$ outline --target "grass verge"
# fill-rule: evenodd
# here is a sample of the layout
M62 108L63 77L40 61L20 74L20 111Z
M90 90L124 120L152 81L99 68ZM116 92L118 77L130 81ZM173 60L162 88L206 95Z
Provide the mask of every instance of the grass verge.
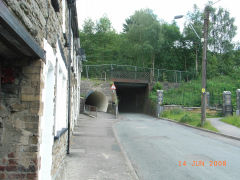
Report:
M163 117L174 120L178 122L183 123L194 126L195 127L201 127L201 115L199 113L195 113L186 111L179 109L171 109L173 110L168 110L163 112L162 117ZM206 129L213 131L218 132L218 130L212 126L210 122L208 121L206 121L203 128Z
M233 115L235 116L229 116L222 119L220 120L223 122L230 124L239 128L240 128L240 116L239 116Z

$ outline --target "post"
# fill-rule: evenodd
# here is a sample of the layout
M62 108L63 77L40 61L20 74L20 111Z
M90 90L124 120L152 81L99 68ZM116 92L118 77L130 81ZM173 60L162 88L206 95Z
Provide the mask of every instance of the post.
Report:
M224 116L232 115L232 111L231 96L231 92L229 91L224 91L223 94L223 112Z
M239 116L240 114L240 89L238 89L236 90L237 98L237 102L236 115Z
M159 118L163 111L163 105L162 107L163 103L163 90L157 90L158 99L157 100L157 117Z
M68 54L68 116L67 125L68 130L67 145L67 154L71 153L70 152L70 140L71 132L70 134L71 128L71 106L72 108L71 103L71 94L72 96L71 91L71 64L72 60L71 53L71 21L68 22L69 35L68 33L69 38L68 36L69 41ZM70 20L72 16L71 11L69 8L69 18Z
M209 16L209 8L210 7L206 6L204 12L204 38L203 49L202 66L202 88L201 111L201 127L203 127L206 120L206 70L207 52L207 48L208 34Z

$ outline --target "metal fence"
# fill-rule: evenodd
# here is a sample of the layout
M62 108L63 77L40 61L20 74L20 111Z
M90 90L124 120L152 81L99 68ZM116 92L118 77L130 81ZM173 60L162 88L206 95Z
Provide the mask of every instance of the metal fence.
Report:
M97 79L101 80L118 79L134 79L138 80L155 81L156 81L179 82L191 80L191 79L195 78L195 73L193 73L186 71L173 70L161 69L154 69L150 68L133 66L129 65L104 64L100 64L102 65L87 65L83 66L83 69L82 76L88 79Z
M164 91L164 104L167 105L172 105L172 104L185 106L186 107L192 106L197 107L201 106L201 84L199 84L199 87L195 87L187 88L189 87L174 89L170 89L166 91ZM208 106L211 107L222 108L223 100L222 95L222 91L220 90L216 90L212 91L209 91L209 99L207 99L208 102Z

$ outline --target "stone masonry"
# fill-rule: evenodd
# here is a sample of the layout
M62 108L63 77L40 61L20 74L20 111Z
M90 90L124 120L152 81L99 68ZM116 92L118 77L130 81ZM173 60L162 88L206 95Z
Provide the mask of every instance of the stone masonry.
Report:
M0 105L0 179L29 179L38 179L38 172L41 167L41 158L39 154L39 147L41 143L41 137L40 120L43 114L44 103L41 101L42 97L42 90L45 84L44 80L43 69L45 65L41 59L32 59L25 57L21 57L18 59L11 60L7 59L1 59L0 63L1 67ZM63 31L68 35L68 11L67 0L58 0L61 9L56 13L50 0L2 0L11 12L26 29L39 45L44 49L44 39L46 39L56 54L57 48L57 43L60 42L62 49L62 55L66 61L66 66L68 63L68 48L64 46L66 42ZM66 155L67 143L67 130L54 142L52 154L52 179L61 179L61 170L63 169L64 159ZM71 70L72 89L79 90L79 80L80 74ZM65 1L65 20L66 28L62 30L63 16L62 1ZM73 105L77 97L75 91L70 94L76 96L72 101L67 103ZM77 115L71 115L71 122L75 121ZM72 114L79 112L72 108ZM71 50L76 51L74 45ZM78 61L75 56L74 61ZM74 51L74 56L77 55ZM77 64L74 62L71 64Z
M32 36L39 44L39 45L43 46L43 38L46 37L49 43L52 47L56 48L57 37L59 36L62 42L64 42L63 34L61 26L63 22L62 15L62 10L61 1L63 0L60 0L60 12L58 13L55 12L53 6L52 8L51 0L26 0L22 1L14 0L4 0L7 5L18 18L21 23L25 26L27 30ZM66 24L68 23L67 14L66 15ZM66 31L68 34L68 30L66 27Z
M9 61L2 61L2 65L1 92L0 117L1 121L0 132L1 136L0 143L0 179L36 179L38 166L39 166L38 153L39 146L38 142L40 133L38 128L39 126L39 117L42 113L43 105L40 101L41 95L40 89L45 85L41 81L40 72L41 74L43 63L39 60L35 61L25 60L19 60L17 64L8 60ZM13 81L4 81L5 76L10 74L12 74ZM7 73L3 74L6 69Z
M112 112L112 103L115 102L115 103L117 102L117 98L116 91L112 92L112 90L110 88L113 82L109 81L90 80L81 80L81 96L84 97L82 100L85 101L87 96L88 96L92 93L96 91L103 93L106 97L108 101L108 112ZM82 110L82 109L80 110L81 112ZM83 108L83 106L81 107Z
M67 139L67 130L60 138L55 140L53 148L53 163L52 172L51 172L53 179L57 180L61 180L65 175L66 171L65 173L64 166L65 160L64 158L66 153Z
M102 92L107 98L109 103L110 102L112 101L112 90L110 89L112 82L108 81L86 80L82 80L81 83L81 96L86 97L90 93L94 91L97 91Z

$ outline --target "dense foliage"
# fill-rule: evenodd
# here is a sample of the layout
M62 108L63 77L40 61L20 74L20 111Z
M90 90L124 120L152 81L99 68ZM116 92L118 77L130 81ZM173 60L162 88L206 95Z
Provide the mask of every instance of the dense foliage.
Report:
M201 104L201 81L202 80L198 79L197 80L193 80L189 82L183 83L181 83L180 87L164 91L164 104L174 104L186 106L192 106L199 107ZM210 79L208 79L207 84L207 90L210 94L210 106L217 107L222 105L222 95L223 91L231 91L232 95L232 102L234 110L236 107L236 91L239 87L240 81L232 78L228 76L220 76Z
M139 66L152 67L163 69L175 69L193 72L199 75L201 71L202 47L202 43L193 31L192 26L201 38L202 37L203 19L203 12L195 4L193 10L187 14L187 20L183 32L181 33L175 21L170 24L161 20L149 9L142 9L135 12L134 14L127 18L125 24L123 24L123 32L117 33L112 26L108 17L104 16L94 23L91 19L86 19L80 32L81 44L86 52L88 64L104 64L108 63L119 64L126 64ZM228 11L222 8L217 9L210 6L210 13L209 36L207 60L208 64L207 69L208 78L216 77L220 75L229 75L234 76L240 72L240 54L239 45L232 42L232 40L236 34L236 27L233 19Z

